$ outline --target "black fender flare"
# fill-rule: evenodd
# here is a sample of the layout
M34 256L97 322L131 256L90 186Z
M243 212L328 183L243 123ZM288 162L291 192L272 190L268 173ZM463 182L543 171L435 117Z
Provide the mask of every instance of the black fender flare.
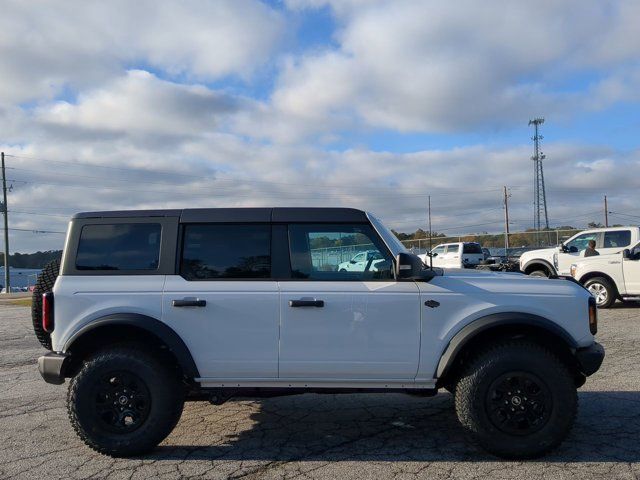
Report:
M506 312L502 313L491 314L477 319L461 328L451 339L441 356L436 373L436 378L442 378L453 364L457 356L472 339L478 334L491 328L502 326L519 325L539 328L545 330L566 342L568 348L573 349L579 348L576 341L565 329L556 323L546 318L533 314L517 312Z
M104 316L91 321L72 334L67 340L64 345L63 352L67 352L73 345L77 341L90 332L102 327L114 325L135 327L146 332L162 341L176 358L185 376L191 379L198 378L200 375L196 364L188 348L180 336L170 327L164 323L152 317L146 315L134 313L117 313Z
M522 272L525 272L530 265L535 264L541 264L545 266L551 273L551 275L556 275L557 273L556 269L555 268L551 263L546 260L542 259L532 259L525 264L522 269Z

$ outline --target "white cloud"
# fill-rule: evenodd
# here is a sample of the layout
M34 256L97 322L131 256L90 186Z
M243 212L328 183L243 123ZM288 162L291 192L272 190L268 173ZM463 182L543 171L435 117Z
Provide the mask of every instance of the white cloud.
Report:
M484 125L499 127L526 120L534 112L544 111L548 116L568 117L585 108L603 108L615 101L637 98L640 79L621 67L640 62L640 43L632 41L640 13L640 3L629 1L612 1L587 4L578 0L559 2L486 2L464 1L444 3L437 1L418 2L405 0L340 2L313 0L289 0L292 8L313 8L327 4L333 6L341 26L338 36L339 48L293 59L283 71L273 95L273 107L283 115L290 117L293 128L316 127L321 132L331 128L349 112L354 118L352 129L359 124L405 132L455 132L475 129ZM592 87L571 87L571 77L595 72L604 79Z
M0 75L2 79L0 102L15 103L53 97L68 88L81 88L98 84L108 77L119 74L121 70L139 62L165 71L173 75L196 79L213 79L232 74L247 76L270 58L284 30L283 16L256 0L220 0L214 2L199 0L157 2L150 0L131 1L121 0L102 2L80 0L61 2L8 0L3 2L0 20Z
M239 108L240 100L211 90L203 86L178 84L162 80L147 72L138 70L131 70L123 77L115 79L97 90L91 90L81 94L76 104L62 101L36 109L35 118L48 126L71 132L76 136L85 134L94 138L120 136L148 136L173 138L182 136L203 135L213 132L217 129L220 118Z

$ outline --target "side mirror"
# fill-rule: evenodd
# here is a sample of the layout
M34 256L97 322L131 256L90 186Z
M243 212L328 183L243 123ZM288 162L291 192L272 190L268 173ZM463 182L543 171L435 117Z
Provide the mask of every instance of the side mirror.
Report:
M356 261L352 259L352 260L349 261L350 264L355 264L356 262Z
M561 244L558 246L560 251L563 253L567 253L568 252L568 248L565 244Z
M406 279L424 279L433 277L431 270L426 269L424 264L420 258L413 254L402 252L396 256L395 274L397 280Z
M631 251L628 249L624 249L622 252L622 257L625 259L630 259L631 255Z

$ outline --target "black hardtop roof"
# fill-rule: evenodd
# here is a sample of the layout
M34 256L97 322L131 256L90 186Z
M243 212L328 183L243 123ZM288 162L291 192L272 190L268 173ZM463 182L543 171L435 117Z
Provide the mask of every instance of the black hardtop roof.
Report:
M363 210L348 208L289 207L278 207L276 208L207 208L185 209L147 210L131 210L84 212L74 215L72 219L109 218L139 218L162 217L178 217L182 223L203 223L207 222L224 223L256 222L260 223L281 222L364 222L368 221L366 214Z

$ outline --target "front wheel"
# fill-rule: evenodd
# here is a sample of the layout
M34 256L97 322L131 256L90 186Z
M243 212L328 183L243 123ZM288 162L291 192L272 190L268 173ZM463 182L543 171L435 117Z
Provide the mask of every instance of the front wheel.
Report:
M148 452L160 443L174 428L182 413L184 397L177 371L159 360L152 354L132 348L116 347L100 352L85 362L80 371L70 382L67 399L68 414L73 427L84 443L98 452L116 457L130 456Z
M585 288L595 297L597 307L602 308L608 308L615 302L617 295L615 288L610 281L605 278L599 277L588 280L585 284Z
M523 342L507 342L486 350L472 360L457 382L455 393L455 404L458 417L463 426L470 430L481 446L495 455L506 458L533 458L541 456L560 444L568 434L573 424L577 411L577 389L569 369L551 352L535 343Z
M536 277L544 278L548 278L549 276L546 271L542 270L536 270L529 273L529 276Z

